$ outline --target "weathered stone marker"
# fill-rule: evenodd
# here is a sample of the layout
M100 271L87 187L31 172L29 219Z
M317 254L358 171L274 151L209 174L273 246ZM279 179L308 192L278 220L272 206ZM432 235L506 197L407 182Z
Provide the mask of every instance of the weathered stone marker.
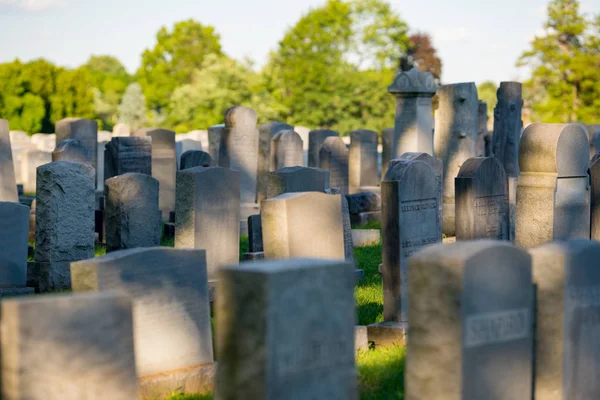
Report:
M330 172L319 168L301 167L286 167L270 173L268 185L267 197L271 198L284 193L295 192L308 192L312 191L323 192L330 187Z
M355 281L354 268L350 263L310 259L296 259L286 261L259 262L226 268L220 271L217 304L217 350L218 358L216 399L286 399L291 400L324 399L357 400L354 337L355 306L353 294Z
M532 399L532 389L534 293L532 282L531 257L526 252L503 241L479 240L431 246L414 255L409 262L409 321L405 381L405 399L410 400L417 399L440 400L480 399L500 400Z
M374 131L364 129L350 132L351 142L349 153L349 189L350 193L357 193L361 191L361 188L377 186L378 182L377 172L377 160L378 134Z
M98 125L96 121L82 118L66 118L55 122L56 142L58 144L67 139L77 139L86 148L90 158L90 164L95 170L97 163Z
M477 157L489 157L487 148L488 143L491 144L491 138L493 135L489 134L487 126L489 117L488 116L488 107L486 102L479 100L478 113L478 128L477 151Z
M344 243L344 252L346 261L350 261L354 260L354 248L353 243L352 230L350 218L348 201L339 188L331 188L325 190L325 193L333 195L339 195L341 202L341 208L342 220Z
M117 123L113 128L113 136L116 137L126 137L131 136L131 129L129 125L125 123Z
M19 200L17 190L14 165L13 160L10 137L8 122L7 120L0 119L0 201L18 202Z
M209 153L212 159L217 165L219 161L220 146L221 136L222 131L226 128L224 124L220 124L209 127L208 130Z
M105 148L104 163L104 180L127 173L139 173L152 175L152 141L151 137L140 137L135 136L131 137L116 137L106 144Z
M388 167L388 163L394 158L393 155L394 131L395 128L387 128L382 131L381 138L382 142L381 165L381 180L384 180Z
M600 154L596 154L591 160L590 170L591 194L590 198L591 211L590 213L591 217L590 228L591 234L590 238L593 240L600 241L600 160Z
M203 166L210 166L212 162L211 158L209 154L203 151L199 150L188 150L182 154L180 164L180 170Z
M476 157L466 160L461 167L458 175L455 179L456 209L456 240L490 239L503 240L510 240L509 231L508 189L506 175L502 166L495 158Z
M289 130L293 130L293 126L280 122L269 122L258 127L258 133L259 137L258 146L258 161L257 184L257 193L256 202L259 203L266 198L267 184L269 171L275 170L276 154L277 149L273 145L273 140L278 133Z
M271 171L275 171L286 167L303 166L303 143L299 134L292 130L287 130L285 131L281 131L274 136L271 142Z
M525 130L521 139L519 150L519 162L521 171L518 181L516 217L516 243L523 248L533 248L548 242L576 237L590 239L590 195L588 169L589 165L589 147L586 133L583 127L577 124L531 124Z
M346 146L340 137L328 137L324 142L320 150L320 168L330 171L330 183L331 187L336 187L341 189L344 195L349 193L348 170L349 152Z
M26 287L28 243L29 220L30 208L15 202L0 202L0 298L11 295L28 294L33 293L33 289Z
M21 172L25 193L32 193L36 192L36 186L37 168L48 163L52 162L52 157L51 152L36 150L28 150L22 155L21 162Z
M71 161L85 163L91 165L91 155L88 149L81 141L74 139L66 139L57 144L56 149L52 153L52 161Z
M339 137L339 133L335 131L331 130L323 129L315 130L309 132L309 138L308 161L308 167L320 168L320 151L321 147L325 141L329 137Z

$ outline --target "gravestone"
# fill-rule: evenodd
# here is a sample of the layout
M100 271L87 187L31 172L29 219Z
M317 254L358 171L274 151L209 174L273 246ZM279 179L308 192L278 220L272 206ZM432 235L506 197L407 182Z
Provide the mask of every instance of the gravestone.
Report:
M309 140L309 136L310 128L303 126L295 126L294 131L299 134L302 140L303 144L303 166L307 166L308 164L308 160Z
M56 145L59 141L56 140L57 134L48 134L36 133L31 136L31 143L35 145L37 149L42 151L51 152L55 149Z
M183 154L189 151L200 151L204 150L201 142L197 140L191 138L186 134L178 134L175 136L176 144L176 154L178 166L178 169L181 169L180 163L181 157Z
M194 372L213 364L213 354L205 256L204 250L156 247L121 250L95 258L77 262L71 264L71 274L74 292L103 292L115 290L122 291L133 299L133 330L136 370L141 383L143 393L161 380L164 385L161 389L173 391L186 386L186 380L194 378ZM166 382L160 378L166 376L171 378Z
M218 269L225 265L232 265L237 263L239 259L240 215L240 172L220 167L197 167L177 172L177 191L175 225L175 248L189 248L204 249L206 253L207 272L209 281L215 281Z
M532 398L532 389L534 294L531 271L531 257L526 252L504 241L478 240L431 246L412 256L409 262L409 325L407 340L404 395L406 399L451 400L468 399L511 400Z
M69 262L90 258L94 257L94 225L95 181L94 169L90 165L69 161L57 161L38 167L37 174L35 240L35 261L28 264L27 285L34 288L39 292L70 289Z
M330 187L329 183L330 179L330 172L322 169L297 166L295 167L286 167L269 173L269 177L267 194L267 198L271 198L284 193L295 192L308 192L312 191L323 192Z
M84 163L91 165L91 156L88 149L84 145L81 141L74 139L66 139L57 144L56 149L52 153L52 161L70 161Z
M27 150L22 156L21 163L21 174L23 179L24 193L36 193L36 184L37 168L48 163L52 162L52 156L51 152L36 150Z
M433 155L433 133L432 98L438 89L432 74L428 72L422 72L414 67L408 71L401 71L397 74L392 83L388 88L388 92L396 96L395 126L393 150L392 157L398 157L407 152L423 152Z
M106 252L139 247L148 247L159 246L162 229L162 221L159 206L159 182L149 175L136 173L127 173L105 180L105 194L106 242Z
M118 137L112 138L110 142L106 144L105 153L104 180L127 173L138 173L152 175L152 139L149 137L134 137Z
M600 124L591 124L586 126L586 130L588 134L588 139L590 146L590 160L597 153L600 151Z
M350 263L309 259L295 259L286 261L259 262L226 268L220 271L219 296L217 300L217 354L218 361L216 399L286 399L290 400L323 399L358 400L357 392L354 343L355 305L353 296L355 281L354 269Z
M321 147L327 138L332 137L339 137L339 133L335 131L331 130L324 129L314 130L309 132L308 166L308 167L323 168L320 165L320 151Z
M315 192L299 192L297 193L287 193L265 200L261 204L262 233L265 258L276 259L306 257L324 259L330 259L345 260L344 236L341 205L341 195L331 195Z
M2 398L6 400L99 400L103 399L120 400L138 399L139 395L135 368L131 300L122 294L114 293L38 296L19 299L3 300L1 304L2 319L0 325L2 332L1 350L2 354Z
M211 158L209 154L203 151L199 150L189 150L182 154L181 159L180 166L180 170L203 166L211 166Z
M286 131L281 131L274 136L271 142L271 171L275 171L286 167L303 166L303 145L301 137L294 130L288 130Z
M600 162L598 161L600 158L600 154L595 154L591 161L590 170L590 183L591 181L590 199L591 211L590 209L591 220L590 227L592 240L600 241Z
M349 153L349 189L350 193L357 193L361 191L361 188L377 186L378 182L377 172L377 160L378 154L377 150L378 144L378 134L374 131L364 129L350 132L351 142Z
M456 207L456 240L490 239L501 240L510 240L509 229L508 189L506 175L502 166L495 158L476 157L466 160L461 167L458 175L455 179Z
M577 124L531 124L524 131L520 142L519 155L520 174L518 180L518 187L516 201L516 243L523 248L533 248L548 242L576 237L590 239L590 194L588 170L589 166L589 146L586 133L583 127Z
M90 157L90 165L95 168L97 162L98 125L96 121L82 118L66 118L55 122L56 142L57 144L67 139L75 139L81 142L82 144L87 150ZM96 171L94 171L95 175L96 177Z
M293 126L291 125L279 122L270 122L260 125L258 128L259 135L258 156L257 195L256 202L260 203L266 196L268 177L268 173L276 168L276 157L277 149L274 145L273 140L278 133L289 130L293 130Z
M216 164L218 164L220 149L221 133L225 128L225 124L218 124L208 128L208 137L209 147L208 147L211 158Z
M455 236L455 202L454 179L457 175L462 164L469 158L476 156L478 109L477 89L473 82L440 86L438 93L439 107L436 111L435 116L434 155L443 162L444 179L443 196L443 231L446 236Z
M28 241L29 221L30 208L15 202L6 202L2 201L0 204L0 298L10 295L23 294L33 294L33 289L25 287L27 274Z
M15 170L13 160L8 122L7 120L0 119L0 201L18 202L19 200L17 192L17 184L15 176Z
M131 129L129 125L124 123L117 123L113 128L113 137L126 137L131 136Z
M600 257L600 244L593 241L573 239L567 241L550 243L531 250L533 274L537 289L537 305L535 371L535 400L592 399L600 398L600 383L597 378L597 372L600 367L600 350L597 339L600 335L600 313L598 295L600 288L600 274L596 262Z
M263 252L262 227L261 217L259 213L258 215L253 215L248 218L249 233L248 237L249 241L249 253Z
M344 241L344 252L346 261L350 261L354 260L354 249L352 233L352 228L350 218L348 201L339 188L331 188L325 190L325 193L332 195L339 195L341 200L341 207L342 221Z
M330 183L331 187L336 187L341 189L343 194L345 195L349 193L348 174L348 164L349 152L346 146L340 137L328 137L324 142L320 150L320 168L330 171Z
M408 258L426 245L441 242L440 220L438 202L439 196L437 176L429 164L423 161L415 160L404 160L400 158L389 169L385 179L381 184L382 218L382 254L383 266L382 273L384 300L384 321L404 322L408 320L407 314L408 306Z
M204 151L209 151L209 147L208 131L206 130L194 130L187 133L188 138L201 143L202 149Z
M477 150L476 157L487 157L486 152L486 141L488 137L488 128L487 130L488 118L489 118L487 113L488 107L486 102L479 100L478 113L478 127Z
M384 180L388 167L388 163L394 158L393 155L394 132L394 128L387 128L382 131L381 138L382 142L381 165L381 180Z

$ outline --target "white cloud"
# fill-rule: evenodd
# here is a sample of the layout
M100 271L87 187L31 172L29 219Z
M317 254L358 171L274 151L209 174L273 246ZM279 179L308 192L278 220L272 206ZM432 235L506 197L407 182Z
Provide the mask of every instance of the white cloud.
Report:
M67 0L0 0L0 7L4 7L15 8L23 10L32 12L41 11L53 8L63 7L67 5Z
M469 40L473 37L472 33L466 29L462 27L447 29L439 29L434 32L433 35L434 40L438 42L461 42Z

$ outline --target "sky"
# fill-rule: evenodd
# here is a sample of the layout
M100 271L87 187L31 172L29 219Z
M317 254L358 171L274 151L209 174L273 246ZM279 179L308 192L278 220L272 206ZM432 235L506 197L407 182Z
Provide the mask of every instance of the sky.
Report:
M163 26L171 27L177 21L193 18L204 24L212 25L220 35L223 49L229 56L236 58L251 57L259 67L266 62L270 51L275 49L288 28L292 27L308 9L324 4L324 0L0 0L0 62L12 61L16 58L26 61L42 57L60 65L75 67L85 63L91 55L115 55L131 73L138 68L143 50L154 46L156 32ZM515 62L534 36L541 33L546 13L547 0L389 0L392 7L410 27L411 31L423 31L431 34L443 63L442 81L446 83L521 80L526 78L527 71L515 68ZM582 10L588 13L600 13L600 0L581 0Z

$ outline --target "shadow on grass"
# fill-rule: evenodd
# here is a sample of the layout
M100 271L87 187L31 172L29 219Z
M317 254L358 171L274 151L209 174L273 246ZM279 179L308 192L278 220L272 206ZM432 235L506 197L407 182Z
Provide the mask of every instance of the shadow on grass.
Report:
M396 345L391 347L381 348L375 350L359 351L357 354L357 360L358 380L360 396L361 400L400 400L404 398L404 385L403 378L404 374L405 354L404 348Z

